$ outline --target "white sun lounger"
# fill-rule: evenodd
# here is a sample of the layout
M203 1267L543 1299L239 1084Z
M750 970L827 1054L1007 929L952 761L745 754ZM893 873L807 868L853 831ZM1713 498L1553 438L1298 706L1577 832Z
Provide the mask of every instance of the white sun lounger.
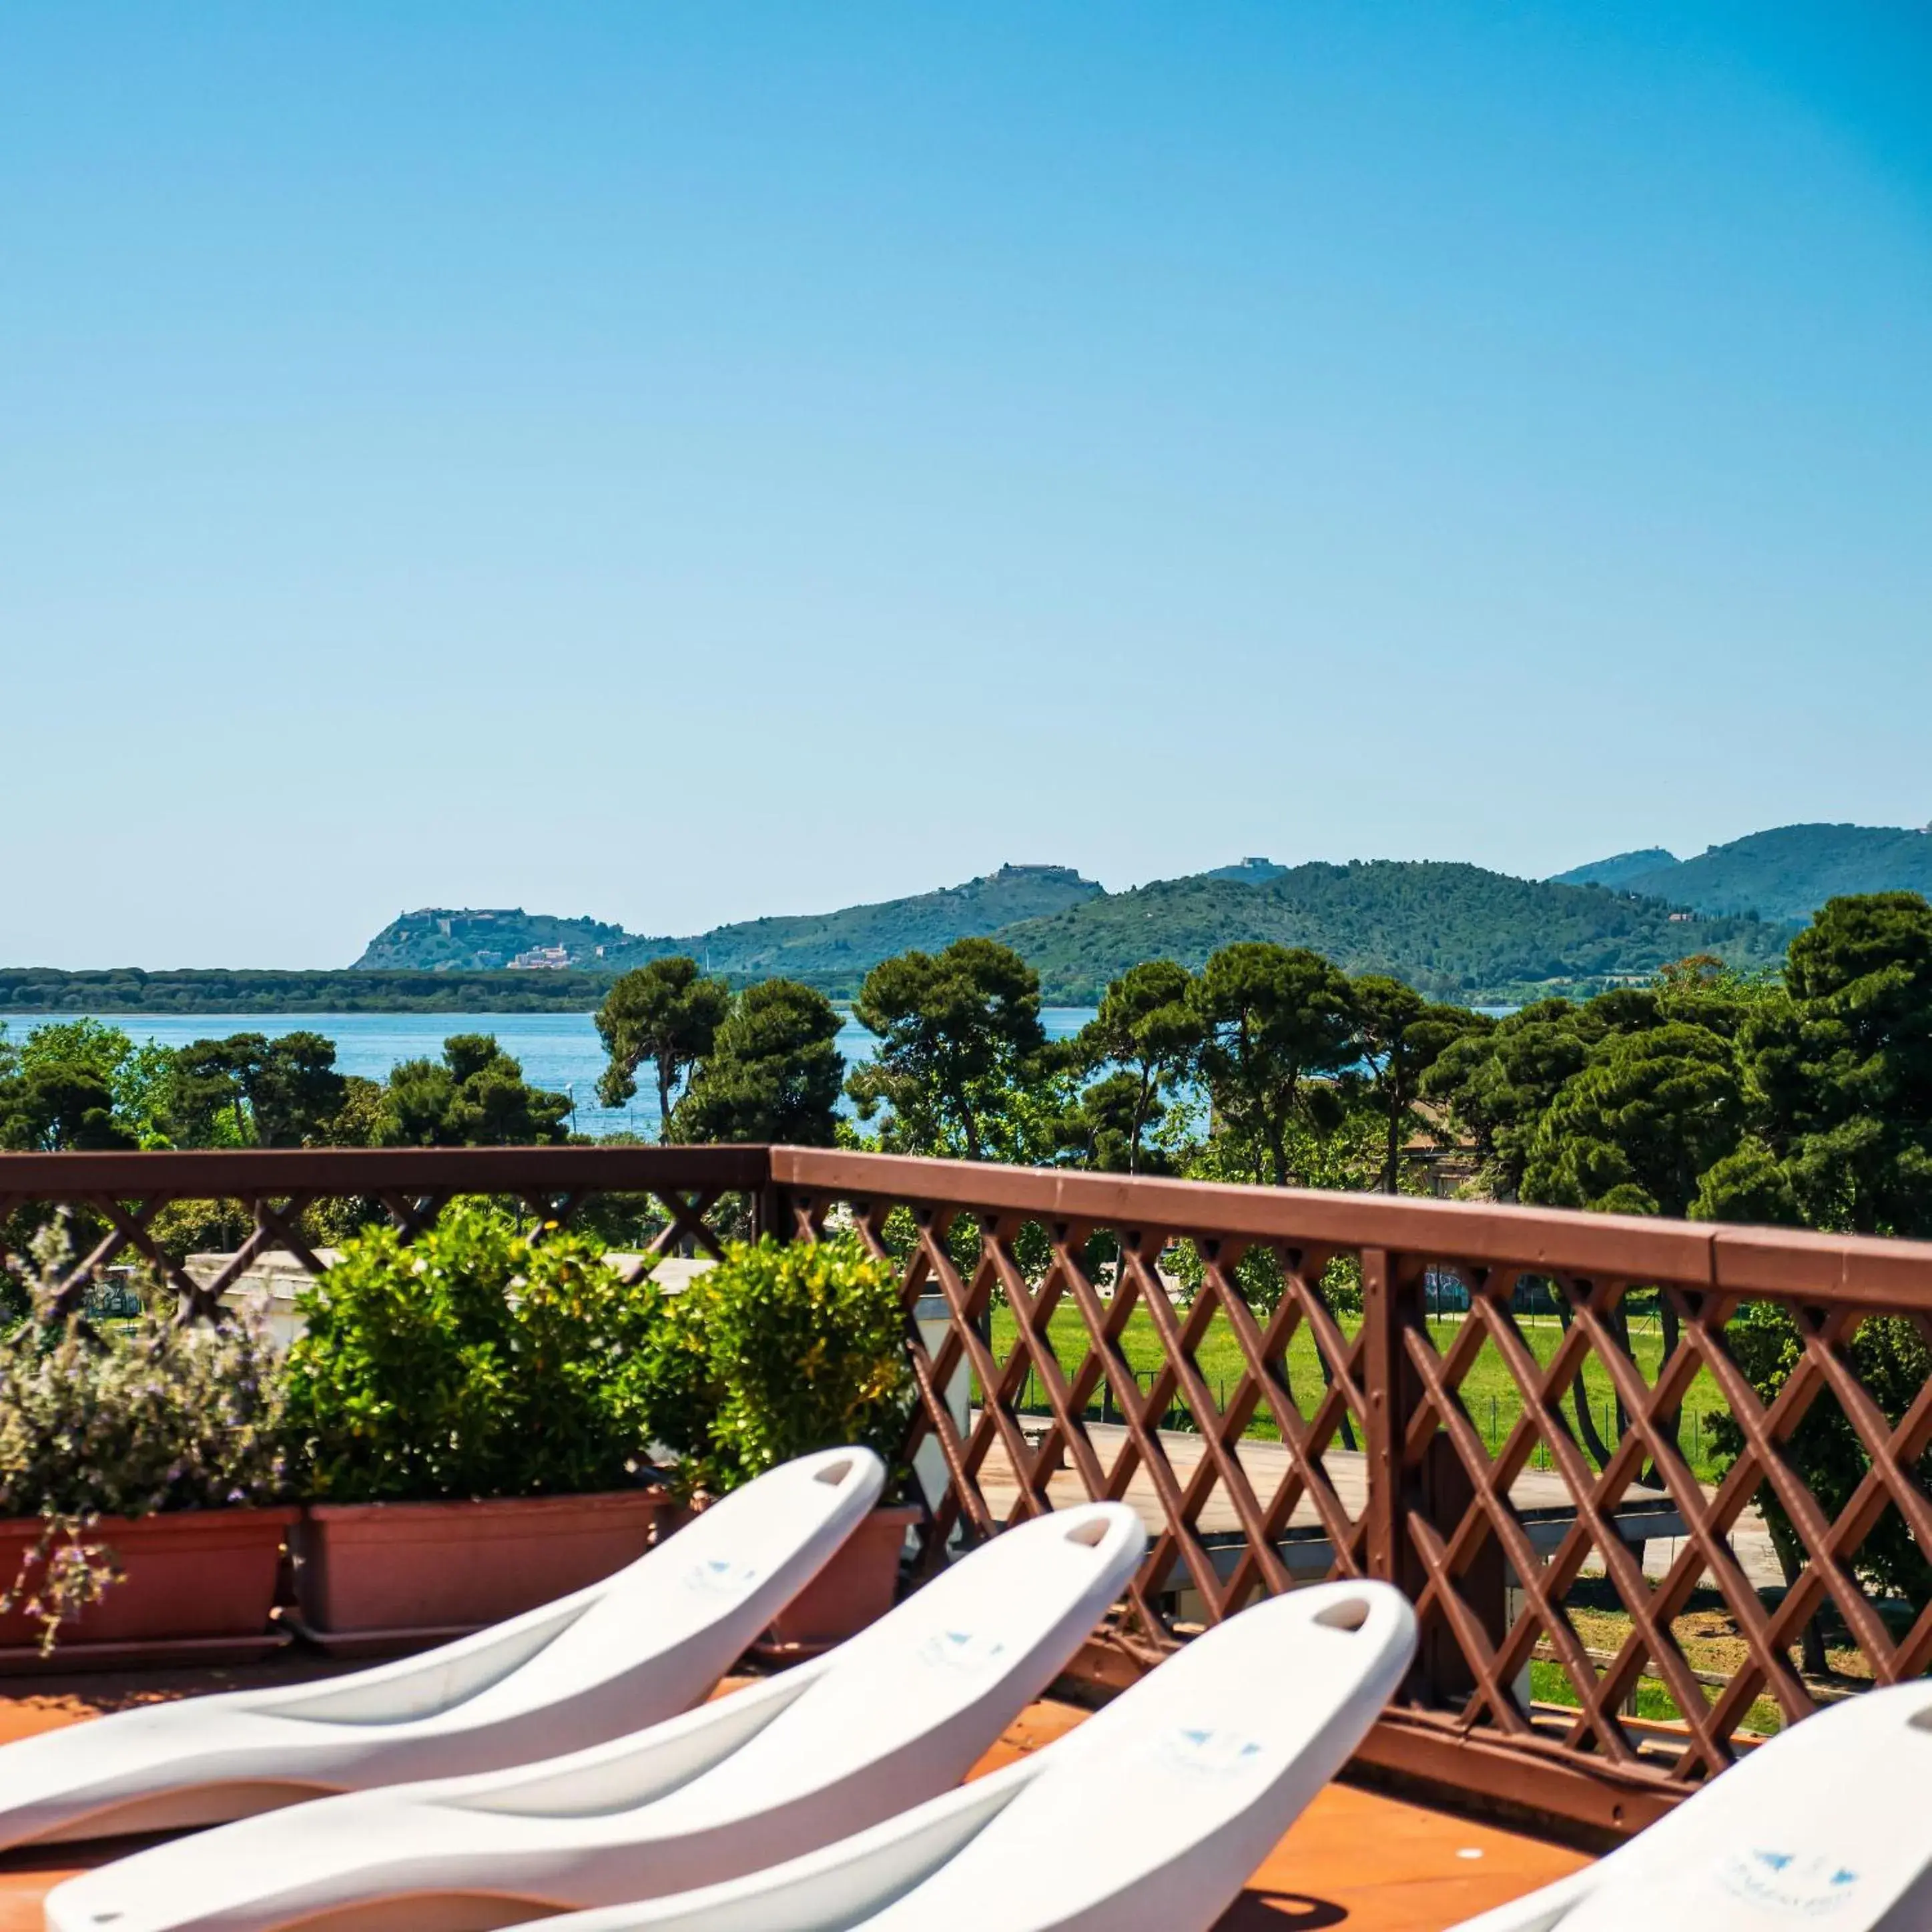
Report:
M334 1798L154 1848L61 1886L48 1897L46 1922L59 1932L152 1932L196 1927L242 1932L300 1923L310 1930L472 1932L552 1911L683 1891L797 1856L872 1824L956 1784L1015 1715L1054 1677L1118 1595L1144 1551L1145 1531L1125 1505L1102 1503L1053 1514L1012 1529L956 1564L867 1630L819 1659L637 1736L518 1770Z
M1833 1932L1918 1932L1932 1924L1932 1683L1920 1682L1864 1694L1807 1719L1762 1745L1627 1844L1566 1880L1464 1923L1459 1932L1778 1932L1778 1928L1815 1924Z
M542 1932L1202 1932L1218 1921L1294 1817L1346 1762L1400 1683L1415 1649L1414 1612L1401 1594L1382 1584L1344 1582L1318 1586L1263 1602L1208 1632L1091 1719L1037 1754L855 1837L782 1866L700 1892L544 1919Z
M877 1502L886 1472L869 1450L846 1448L802 1458L773 1470L721 1501L652 1551L605 1580L444 1647L326 1683L244 1691L134 1710L0 1748L0 1846L189 1826L242 1817L331 1792L512 1766L604 1742L685 1711L703 1698L771 1620L817 1574Z

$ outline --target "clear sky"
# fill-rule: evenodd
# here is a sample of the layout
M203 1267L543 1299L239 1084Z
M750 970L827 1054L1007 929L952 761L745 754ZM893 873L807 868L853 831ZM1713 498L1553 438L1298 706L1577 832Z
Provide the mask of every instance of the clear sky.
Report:
M338 964L405 907L520 904L661 932L926 889L1018 860L1071 862L1114 887L1238 857L1454 856L1534 875L1652 842L1682 852L1795 819L1924 824L1932 795L1932 8L1905 4L10 4L0 19L0 963Z

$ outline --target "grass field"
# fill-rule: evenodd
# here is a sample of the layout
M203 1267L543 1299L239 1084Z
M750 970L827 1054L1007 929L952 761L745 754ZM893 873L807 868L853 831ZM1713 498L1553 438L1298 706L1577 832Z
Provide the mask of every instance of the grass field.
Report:
M1504 1440L1522 1409L1521 1392L1492 1345L1486 1344L1461 1384L1462 1402L1487 1446L1493 1451ZM1700 1480L1714 1480L1720 1472L1707 1418L1725 1406L1716 1386L1701 1369L1686 1401L1682 1444ZM1243 1361L1225 1318L1217 1316L1196 1355L1196 1363L1218 1405L1223 1404L1243 1373ZM1297 1329L1286 1352L1286 1371L1300 1414L1311 1416L1321 1397L1322 1384L1312 1337L1305 1324ZM1145 1310L1137 1308L1130 1317L1122 1337L1123 1351L1144 1390L1163 1360L1160 1339ZM1054 1312L1049 1329L1057 1360L1070 1378L1088 1352L1088 1339L1076 1308L1065 1304ZM1612 1393L1607 1373L1593 1358L1585 1367L1584 1383L1592 1414L1606 1440L1615 1433ZM1547 1364L1559 1345L1562 1331L1556 1316L1518 1316L1518 1325L1540 1363ZM1632 1343L1636 1364L1647 1381L1654 1381L1663 1356L1662 1336L1654 1318L1633 1324ZM1011 1310L1002 1305L993 1310L994 1353L1004 1363L1017 1342L1018 1328ZM1460 1316L1430 1321L1431 1338L1445 1354L1462 1330ZM1265 1409L1250 1424L1250 1435L1272 1440L1279 1432ZM1046 1408L1044 1391L1030 1385L1022 1397L1024 1406ZM1340 1324L1352 1338L1360 1318L1345 1316ZM1102 1415L1102 1398L1097 1391L1088 1412L1097 1418ZM1534 1466L1548 1466L1547 1453L1538 1446ZM1169 1426L1188 1426L1187 1419L1177 1412Z

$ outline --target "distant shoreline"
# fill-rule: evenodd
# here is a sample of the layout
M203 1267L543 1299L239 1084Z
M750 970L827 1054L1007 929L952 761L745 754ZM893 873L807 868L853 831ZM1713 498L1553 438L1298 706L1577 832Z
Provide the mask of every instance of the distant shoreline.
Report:
M346 968L310 971L208 968L148 972L137 969L0 968L0 1026L87 1016L109 1022L220 1016L239 1018L372 1015L587 1014L595 1012L616 974L550 970L446 971ZM1431 995L1472 1010L1509 1010L1552 997L1585 1000L1617 986L1647 983L1648 974L1616 975L1482 985ZM1055 1008L1094 1008L1105 986L1046 978L1041 985L1042 1004ZM850 1011L858 990L850 977L795 975L816 987L842 1012ZM770 976L724 974L735 987Z
M399 1012L589 1012L599 1004L615 974L550 971L448 972L325 969L312 970L205 968L150 972L134 968L93 969L0 968L0 1017L58 1017L64 1012L167 1017L198 1012L272 1015Z

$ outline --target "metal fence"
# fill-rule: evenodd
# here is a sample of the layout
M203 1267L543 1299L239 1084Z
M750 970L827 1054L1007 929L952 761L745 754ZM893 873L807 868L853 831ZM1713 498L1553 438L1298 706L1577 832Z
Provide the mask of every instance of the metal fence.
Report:
M1932 1376L1899 1380L1932 1346L1932 1246L1388 1198L1199 1184L777 1147L0 1155L0 1270L20 1272L21 1228L62 1204L92 1231L66 1283L77 1299L136 1258L178 1290L185 1314L206 1313L272 1250L322 1268L306 1230L326 1204L351 1202L414 1234L459 1194L509 1197L539 1217L592 1225L616 1200L643 1248L711 1253L729 1232L810 1240L847 1226L898 1271L919 1402L907 1454L928 1505L920 1558L926 1566L1012 1522L1088 1497L1129 1499L1150 1524L1149 1556L1084 1669L1117 1682L1259 1594L1329 1575L1385 1578L1418 1604L1424 1640L1412 1679L1364 1749L1372 1763L1616 1832L1640 1827L1764 1736L1840 1695L1922 1674L1932 1663L1931 1503ZM187 1201L226 1202L246 1233L219 1271L190 1275L165 1238L170 1210ZM1769 1319L1784 1348L1768 1379L1741 1324Z

